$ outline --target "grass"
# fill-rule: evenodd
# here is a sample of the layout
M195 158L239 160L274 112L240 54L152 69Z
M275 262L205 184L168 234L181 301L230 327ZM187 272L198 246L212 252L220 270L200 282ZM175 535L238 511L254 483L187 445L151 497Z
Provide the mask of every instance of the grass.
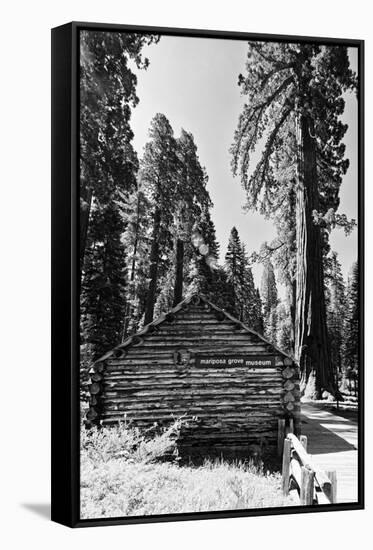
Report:
M202 466L179 466L176 445L176 441L181 425L179 421L167 429L155 434L151 431L146 432L124 425L100 430L82 431L81 444L81 515L82 519L195 512L274 507L292 505L291 500L282 496L280 489L280 474L264 472L262 465L255 465L251 463L229 463L222 461L206 461Z

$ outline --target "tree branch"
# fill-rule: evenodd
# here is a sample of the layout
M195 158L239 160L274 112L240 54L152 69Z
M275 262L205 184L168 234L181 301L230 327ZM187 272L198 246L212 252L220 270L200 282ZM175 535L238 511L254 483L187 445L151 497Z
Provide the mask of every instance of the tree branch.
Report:
M278 73L284 70L294 67L294 63L289 63L278 68L274 69L267 74L263 80L260 87L261 92L263 90L265 86L272 77L273 76Z
M241 128L237 136L236 155L238 155L241 148L242 141L246 133L248 128L257 113L255 125L256 130L253 135L249 142L249 149L251 149L257 137L257 129L260 119L265 108L269 106L279 94L288 88L294 81L293 75L284 80L280 86L269 96L265 100L258 104L250 107L249 112L249 116L245 123Z
M291 108L284 110L282 116L275 126L270 135L267 141L262 157L257 166L251 179L256 179L261 171L260 187L262 187L268 167L270 158L272 153L272 148L275 141L278 133L281 127L284 123L291 112Z

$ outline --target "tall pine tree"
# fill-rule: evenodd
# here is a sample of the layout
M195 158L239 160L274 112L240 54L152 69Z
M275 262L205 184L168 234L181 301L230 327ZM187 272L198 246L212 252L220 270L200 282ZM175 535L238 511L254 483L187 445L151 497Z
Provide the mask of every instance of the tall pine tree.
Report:
M346 342L345 347L346 367L358 373L359 365L359 271L358 264L356 261L352 267L348 286L347 305L346 332Z
M125 299L125 266L124 262L125 254L121 236L124 228L122 216L118 209L110 205L100 205L91 212L91 220L84 263L85 267L81 288L81 317L83 356L86 360L93 361L120 341L122 334Z
M262 310L262 306L259 293L255 286L252 272L244 245L241 241L236 228L232 227L225 258L225 267L228 281L232 287L233 293L233 305L231 313L250 327L257 331L262 333L263 327Z
M327 315L329 342L330 340L331 359L335 376L337 381L344 365L345 341L345 325L346 293L345 284L342 273L341 265L336 252L333 251L328 255L326 269L326 293Z
M242 245L236 227L233 226L229 239L225 260L225 268L229 283L233 286L234 300L234 307L231 313L236 316L239 320L243 321L244 315L245 303L247 298L245 284L246 283L244 270L245 268Z

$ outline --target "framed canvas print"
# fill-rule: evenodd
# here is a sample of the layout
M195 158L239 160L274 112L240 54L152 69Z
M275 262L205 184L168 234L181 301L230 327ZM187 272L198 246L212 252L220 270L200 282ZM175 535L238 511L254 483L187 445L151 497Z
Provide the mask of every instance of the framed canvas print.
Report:
M268 35L71 22L52 31L52 519L69 526L79 526L356 509L363 508L363 42L358 40Z

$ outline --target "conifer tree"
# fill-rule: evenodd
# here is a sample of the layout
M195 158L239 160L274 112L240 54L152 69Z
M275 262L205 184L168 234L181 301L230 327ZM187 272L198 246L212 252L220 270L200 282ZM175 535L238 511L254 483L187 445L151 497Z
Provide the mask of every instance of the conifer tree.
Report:
M88 30L80 32L80 262L82 270L86 245L91 208L94 200L101 201L109 196L113 196L118 188L125 192L133 190L135 186L135 178L138 167L137 156L132 145L133 133L130 126L131 109L139 102L136 93L137 79L128 62L131 59L139 69L146 69L149 61L141 55L142 48L146 45L158 41L159 37L130 33L117 33Z
M358 373L359 365L359 271L358 264L356 261L352 267L348 288L347 303L346 335L345 352L347 369L348 368Z
M206 187L208 179L205 169L200 164L196 145L192 134L182 129L180 138L177 139L179 166L177 191L178 199L175 215L174 254L175 274L174 285L173 306L182 300L183 294L183 284L187 275L185 272L195 252L192 241L192 236L203 216L203 212L211 208L212 203Z
M342 273L341 265L336 252L332 251L326 260L326 297L327 313L328 331L330 346L332 366L337 380L342 372L344 364L345 342L345 325L346 293L345 284Z
M278 294L276 280L273 265L270 259L267 259L264 265L261 281L261 296L263 304L263 315L266 320L270 314L272 309L277 307L278 303Z
M244 244L241 241L237 230L234 226L231 231L225 258L225 268L227 275L227 279L232 288L233 294L233 299L231 313L251 328L261 333L263 332L262 306L260 296L258 291L255 287L253 275Z
M180 165L177 148L177 144L172 127L165 115L158 113L152 120L149 132L150 141L146 143L141 164L141 180L147 187L153 208L152 217L152 226L150 252L149 283L146 301L144 324L147 324L153 320L155 302L157 297L158 281L163 269L167 268L170 256L169 251L172 246L172 228L178 200L177 188Z
M212 221L209 208L204 207L202 211L201 216L197 223L194 225L191 240L193 251L189 263L189 268L185 271L186 289L187 294L198 292L207 295L214 276L214 272L217 265L217 259L219 255L219 243L217 242L214 222Z
M266 259L263 270L261 281L261 295L263 306L264 333L267 338L276 345L277 339L277 320L278 322L277 308L279 301L276 280L273 265L270 259Z
M85 268L81 289L81 320L82 334L81 339L84 353L92 362L109 349L115 346L121 339L123 325L125 298L125 254L121 236L124 228L122 216L118 209L112 205L102 206L96 205L91 213L92 220L88 234L87 247L84 264Z
M263 334L263 321L262 302L259 290L255 286L254 279L250 263L246 252L245 245L241 243L242 250L243 270L244 283L243 292L244 301L243 308L243 322L258 333Z
M323 245L326 226L332 227L340 221L336 212L339 205L338 193L342 178L348 167L348 161L344 158L345 148L342 141L346 128L339 119L344 109L343 92L356 86L356 78L349 68L347 47L286 43L252 42L249 47L245 78L240 74L239 83L248 97L241 115L232 148L234 174L239 171L247 194L249 207L258 208L267 215L274 216L288 200L290 184L296 180L295 213L296 302L295 315L295 355L302 368L302 388L309 397L320 397L324 389L336 393L331 362L327 330L323 264ZM249 165L253 151L263 137L264 145L262 156L249 177ZM289 186L283 187L277 175L282 160L288 157L294 160L281 166L296 173L284 176Z
M215 227L211 217L209 208L205 206L202 210L201 217L194 229L192 236L192 241L194 252L190 260L190 266L187 272L186 287L186 296L196 292L206 295L209 300L222 309L231 313L234 309L234 293L232 285L228 280L227 274L223 267L219 266L217 261L219 254L219 244L216 239Z
M225 269L227 274L227 278L233 289L234 297L234 305L233 310L231 313L240 320L243 321L246 301L248 299L245 276L244 272L245 268L242 245L236 228L233 226L229 239L225 260Z
M280 302L277 307L277 327L276 342L278 347L283 351L287 353L292 354L292 325L290 312L288 308L285 304Z
M278 319L277 306L271 308L266 318L265 324L265 335L272 344L277 345L278 335Z
M263 308L259 289L257 287L255 290L254 303L255 305L253 313L253 317L252 328L260 334L264 334Z
M126 227L122 240L126 251L126 304L123 331L123 339L128 335L134 332L139 328L139 324L144 312L148 282L147 277L149 270L149 234L151 223L151 204L147 196L146 190L140 180L138 186L135 192L131 194L126 204L124 219Z
M137 104L136 87L137 81L128 64L129 59L133 60L138 68L147 68L148 62L141 54L143 46L157 41L157 37L124 33L109 33L89 30L80 32L80 231L80 260L81 282L80 304L81 320L81 352L82 378L86 378L86 366L121 340L125 310L126 250L121 238L125 229L124 210L129 195L136 187L136 175L138 168L137 156L132 145L133 134L130 125L131 108Z

